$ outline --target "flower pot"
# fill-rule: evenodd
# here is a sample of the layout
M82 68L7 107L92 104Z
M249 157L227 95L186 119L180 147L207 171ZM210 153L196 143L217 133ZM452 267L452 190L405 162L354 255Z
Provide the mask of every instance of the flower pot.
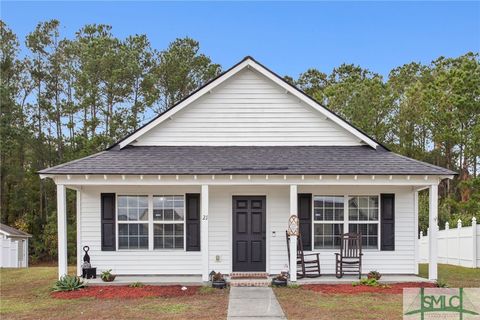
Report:
M221 280L217 281L212 281L212 286L213 288L222 289L226 287L226 281L224 280Z
M103 278L101 279L105 282L110 282L114 281L114 280L116 276L117 275L111 275L107 278Z
M287 280L272 279L272 286L286 287L287 285Z

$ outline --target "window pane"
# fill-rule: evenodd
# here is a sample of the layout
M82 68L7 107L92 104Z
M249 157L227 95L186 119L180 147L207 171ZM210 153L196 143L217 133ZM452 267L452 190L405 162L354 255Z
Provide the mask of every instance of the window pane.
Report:
M183 233L184 225L182 224L175 224L174 227L175 225L174 229L175 235L183 235Z
M164 220L167 221L172 221L173 219L173 209L165 209L164 212Z
M128 249L128 237L122 237L124 236L120 237L119 238L118 242L119 244L119 249Z
M164 206L167 208L173 208L174 206L174 201L172 196L169 196L168 198L167 196L164 204Z
M359 220L365 221L368 220L368 209L360 208L359 211Z
M323 248L323 237L314 237L314 248Z
M183 207L181 208L175 208L174 211L174 220L179 221L183 221L184 219L184 211Z
M133 208L137 208L138 206L138 200L136 196L127 196L128 200L128 207Z
M148 224L139 224L139 235L148 236Z
M139 242L138 237L134 236L136 237L129 237L129 249L138 249L138 246Z
M157 220L162 220L164 219L163 210L161 209L154 209L153 212L153 219L159 221Z
M173 243L173 237L165 237L164 240L164 248L169 249L170 249L174 248Z
M324 235L333 235L333 225L331 224L325 224L323 225L324 229Z
M368 227L368 235L378 235L378 225L376 224L369 224Z
M335 209L335 217L334 217L336 221L340 221L344 219L343 213L343 211L344 213L343 208L339 208L341 209Z
M139 196L138 199L138 207L143 208L148 208L148 196Z
M349 220L358 220L358 209L354 208L349 208Z
M154 248L157 249L163 249L163 237L154 237Z
M349 200L349 208L352 209L352 208L354 209L359 207L358 204L358 197L350 197Z
M119 208L122 207L124 208L127 207L127 197L125 196L118 196L117 201L118 199L118 206Z
M366 197L359 197L359 207L362 208L368 208L368 199L370 198Z
M140 208L139 211L139 220L143 220L144 221L148 220L148 208Z
M139 233L138 234L139 229L139 225L137 224L129 224L129 234L130 236L134 235L138 235Z
M325 202L325 208L333 208L334 206L334 198L332 197L325 197L324 202L325 200L324 204Z
M325 217L324 217L326 221L332 221L333 219L333 210L335 209L326 208L324 213Z
M314 207L317 208L323 208L324 204L324 198L322 197L314 197Z
M323 235L323 224L315 224L314 227L314 235L321 236Z
M344 198L342 197L336 196L338 197L334 197L334 199L335 205L334 203L335 208L343 208L344 206Z
M119 236L126 235L128 235L128 225L126 224L119 224L118 227Z
M372 208L377 208L378 206L378 197L376 196L371 196L373 197L369 197L369 207Z
M163 231L163 226L165 225L161 224L154 224L154 236L163 236L164 232Z
M165 235L173 235L173 231L174 225L172 224L165 224L164 227L164 231Z
M181 249L183 249L183 242L184 244L183 236L181 237L175 237L175 241L174 248Z
M128 211L128 216L130 221L134 221L138 220L138 209L136 208L129 208Z
M148 249L148 237L142 236L141 238L140 236L139 244L139 248L144 249Z
M369 220L374 221L378 221L378 208L373 208L375 209L369 209Z
M118 211L118 220L121 221L126 221L127 219L127 209L125 208L119 208Z
M314 209L314 220L324 220L323 211L323 209Z

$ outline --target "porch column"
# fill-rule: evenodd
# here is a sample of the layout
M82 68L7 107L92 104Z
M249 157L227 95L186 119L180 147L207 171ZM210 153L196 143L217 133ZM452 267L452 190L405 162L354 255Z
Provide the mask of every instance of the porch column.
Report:
M438 224L437 226L438 218L438 185L431 185L429 188L429 251L429 280L437 280L437 264L438 254L437 250L438 236L437 238L438 230Z
M66 189L65 185L59 184L57 186L57 218L58 240L58 274L59 278L67 274L68 274L67 253L67 225L66 202Z
M297 236L290 236L290 266L289 270L290 276L290 281L297 282ZM298 215L297 210L298 206L297 205L298 198L297 191L297 185L290 185L290 216L294 215Z
M208 219L209 197L209 185L201 185L201 209L200 213L201 217L201 241L202 263L202 281L206 282L209 281L209 272L210 274L209 265L209 254L208 231L209 233L208 226Z

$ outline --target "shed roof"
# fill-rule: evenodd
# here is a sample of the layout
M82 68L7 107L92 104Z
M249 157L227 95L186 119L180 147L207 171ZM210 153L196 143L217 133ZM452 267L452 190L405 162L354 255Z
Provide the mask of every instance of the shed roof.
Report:
M368 146L129 146L123 149L115 148L95 154L91 156L39 171L43 174L77 175L84 174L160 175L205 174L274 174L329 175L452 175L457 173L447 169L399 155L380 147L374 149Z
M32 235L23 231L17 229L4 224L0 223L0 232L6 234L7 236L18 237L31 237Z

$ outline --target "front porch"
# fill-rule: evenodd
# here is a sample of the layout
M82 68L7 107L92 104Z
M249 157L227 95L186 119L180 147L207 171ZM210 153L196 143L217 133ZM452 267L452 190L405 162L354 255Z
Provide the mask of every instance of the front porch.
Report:
M116 283L134 281L135 274L145 274L143 281L163 283L196 283L209 281L209 273L213 270L228 274L234 271L233 256L233 235L232 199L236 196L260 196L266 199L264 263L266 273L275 274L288 269L285 233L289 216L298 214L298 195L304 193L316 195L376 195L385 192L397 195L395 223L396 245L395 251L365 250L363 273L378 269L388 281L415 281L418 270L417 261L418 191L425 188L430 189L430 231L436 233L437 209L437 178L424 176L314 176L261 175L163 176L136 176L114 175L92 176L84 175L72 176L68 175L56 179L57 188L59 255L59 276L66 274L67 261L66 228L66 189L71 188L77 191L77 227L77 273L80 274L83 255L82 247L88 244L93 267L97 267L97 273L111 268L118 275ZM156 250L153 245L153 221L149 218L148 248L141 250L102 250L101 239L100 199L102 193L145 195L150 199L155 195L183 195L196 192L200 197L200 250L189 252L185 250ZM353 282L348 277L338 280L327 275L333 273L335 249L313 250L320 254L322 275L317 281L329 283L336 281ZM436 241L431 241L429 279L437 280ZM290 281L296 282L296 263L290 263ZM296 239L292 236L291 246L296 249ZM318 279L305 279L297 282L314 281ZM402 274L402 278L395 278L395 274ZM150 204L148 216L152 216Z

